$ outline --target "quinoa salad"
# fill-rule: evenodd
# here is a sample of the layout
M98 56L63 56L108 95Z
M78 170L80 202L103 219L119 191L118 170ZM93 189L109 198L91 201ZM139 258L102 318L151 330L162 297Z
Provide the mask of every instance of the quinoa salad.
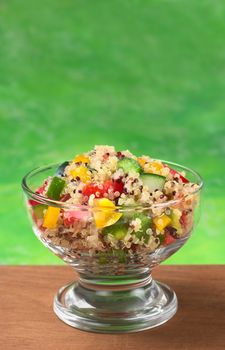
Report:
M114 251L129 253L135 253L140 251L151 253L162 247L166 247L189 235L192 230L195 206L197 205L199 185L188 180L184 172L178 172L163 162L144 155L139 157L126 150L117 152L113 146L97 146L89 152L76 155L72 161L66 161L59 166L55 175L47 178L36 190L36 199L29 199L28 203L36 229L41 239L50 244L69 252L81 252L94 253ZM48 199L55 201L52 205L48 203Z

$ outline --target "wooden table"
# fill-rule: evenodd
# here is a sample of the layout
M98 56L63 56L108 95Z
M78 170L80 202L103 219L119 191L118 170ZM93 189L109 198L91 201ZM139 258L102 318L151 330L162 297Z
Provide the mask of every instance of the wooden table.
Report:
M143 332L123 335L107 335L83 332L70 327L59 320L52 311L53 296L59 287L74 279L74 273L71 268L62 266L0 266L0 346L1 350L52 349L68 350L73 349L82 350L86 349L95 350L136 350L154 349L181 350L186 349L209 350L225 349L225 266L211 265L200 266L162 266L155 270L154 277L170 285L176 291L179 302L179 308L177 314L166 324L157 328Z

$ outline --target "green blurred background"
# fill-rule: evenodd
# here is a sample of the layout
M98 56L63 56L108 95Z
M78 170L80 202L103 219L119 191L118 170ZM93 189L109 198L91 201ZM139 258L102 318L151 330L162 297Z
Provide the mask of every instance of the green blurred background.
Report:
M127 148L138 154L149 154L153 157L175 161L192 167L201 173L205 180L201 220L190 241L166 263L224 263L225 228L225 101L225 4L223 0L205 1L188 0L184 1L142 0L41 0L37 1L19 0L0 0L0 117L1 149L0 264L39 264L62 263L54 256L34 237L26 214L20 187L21 178L32 167L71 158L77 153L91 149L96 144L109 144L121 149Z

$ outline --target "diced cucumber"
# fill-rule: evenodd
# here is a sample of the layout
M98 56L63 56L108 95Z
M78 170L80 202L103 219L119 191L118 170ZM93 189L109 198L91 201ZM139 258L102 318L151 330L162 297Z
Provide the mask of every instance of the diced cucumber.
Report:
M163 176L155 174L142 174L141 177L141 179L144 185L147 186L150 192L154 192L157 189L161 191L162 191L166 180L167 179Z
M64 162L60 165L59 166L56 172L57 177L58 176L62 176L66 167L69 165L69 161L66 161Z
M142 169L138 162L134 159L124 157L126 158L122 158L124 159L119 160L117 165L119 169L120 168L123 169L124 172L127 173L131 172L131 171L139 173L141 173Z
M47 192L47 197L54 200L59 200L61 194L64 188L65 184L65 180L62 179L62 178L55 176L53 177Z
M113 259L117 259L119 263L126 263L127 259L127 255L126 251L125 251L121 249L111 249L110 251L106 252L101 252L98 254L98 258L99 264L104 265L105 265L110 262L111 264L112 260Z
M121 240L126 236L127 232L127 226L122 223L118 223L120 224L115 224L104 228L102 231L103 234L106 235L110 234L114 236L117 240Z
M45 213L43 213L46 208L47 210L47 205L39 204L32 207L32 208L36 218L39 219L43 218L44 214Z
M150 235L146 234L147 229L150 228L152 221L151 217L150 217L145 214L141 212L135 212L132 217L131 220L140 219L141 223L141 230L136 232L135 234L137 238L142 239L140 238L144 237L146 244L148 240Z
M126 263L127 259L127 255L125 251L121 249L113 249L112 254L114 255L112 256L117 258L119 263Z
M141 230L136 232L135 234L137 238L141 239L143 236L145 240L145 243L147 243L149 239L149 236L146 232L148 228L151 228L152 220L152 219L148 214L147 212L140 212L133 210L131 211L124 212L123 217L124 222L128 223L128 224L132 222L130 221L137 219L137 218L140 219L141 223Z
M158 240L159 238L160 244L164 244L163 243L165 239L165 234L161 234L157 235Z

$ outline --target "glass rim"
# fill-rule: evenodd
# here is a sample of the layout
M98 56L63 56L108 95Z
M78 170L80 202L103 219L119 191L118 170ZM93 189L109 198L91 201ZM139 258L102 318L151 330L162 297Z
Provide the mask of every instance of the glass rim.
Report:
M44 204L50 206L59 207L62 209L70 209L82 211L87 211L95 209L99 210L92 205L86 204L79 204L67 203L62 201L50 199L45 197L40 194L33 191L27 184L27 180L41 172L43 172L57 166L61 165L63 163L55 163L48 165L38 167L33 169L26 174L22 179L22 183L21 183L23 191L32 199L40 204ZM134 210L145 210L153 208L162 208L169 207L175 205L184 201L186 197L190 195L189 193L180 198L169 200L165 202L159 203L144 204L130 205L118 205L114 208L107 206L101 206L100 210L108 209L121 212L125 211ZM191 195L197 194L203 188L204 182L202 178L199 173L192 169L185 166L180 165L180 164L164 160L154 159L155 160L160 161L164 164L172 166L179 167L183 171L187 171L191 173L196 179L195 183L199 185L197 189L191 193Z

